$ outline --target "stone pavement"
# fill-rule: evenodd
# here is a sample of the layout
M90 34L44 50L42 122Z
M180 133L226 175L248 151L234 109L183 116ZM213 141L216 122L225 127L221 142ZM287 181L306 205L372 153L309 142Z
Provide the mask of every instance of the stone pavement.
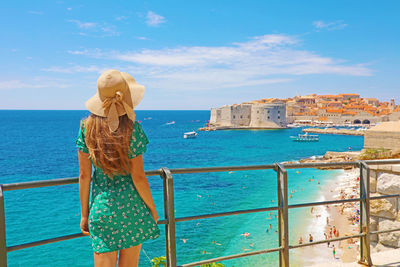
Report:
M400 267L400 249L390 249L392 250L388 250L374 253L371 254L372 261L374 265L372 266L381 267ZM335 267L355 267L366 266L355 263L343 263L338 261L336 262L332 261L328 261L326 262L322 262L318 264L311 266L314 267L328 267L326 266Z

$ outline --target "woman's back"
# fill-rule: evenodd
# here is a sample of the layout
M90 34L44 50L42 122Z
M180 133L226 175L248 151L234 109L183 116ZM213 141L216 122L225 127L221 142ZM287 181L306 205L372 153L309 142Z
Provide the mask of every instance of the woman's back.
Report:
M124 174L117 174L111 177L105 173L101 166L98 166L94 165L94 171L92 178L92 188L91 201L89 207L89 230L91 234L93 249L98 253L107 252L130 247L138 244L150 238L155 239L161 234L152 217L148 208L139 195L135 187L130 173ZM140 124L135 121L130 139L128 157L130 159L143 154L146 150L146 146L149 142ZM86 128L82 121L76 144L79 150L86 153L89 153L85 138Z
M76 142L79 151L78 156L80 168L79 179L79 188L81 203L81 230L83 234L90 235L96 266L115 266L119 257L119 266L137 266L141 244L148 239L154 239L160 236L160 230L157 225L158 216L143 166L142 154L146 152L146 146L149 142L140 124L135 121L134 107L138 105L144 93L144 87L137 84L133 77L128 74L114 70L110 70L103 73L98 80L98 92L85 103L92 114L82 122ZM90 203L89 199L91 183L92 189Z

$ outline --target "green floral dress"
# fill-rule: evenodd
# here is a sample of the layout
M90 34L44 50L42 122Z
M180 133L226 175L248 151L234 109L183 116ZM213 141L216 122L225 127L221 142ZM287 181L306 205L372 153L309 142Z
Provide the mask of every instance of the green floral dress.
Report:
M99 253L109 252L127 248L138 245L149 239L157 239L160 235L160 230L150 213L148 208L138 193L132 181L131 175L119 175L115 176L111 179L99 168L94 165L94 172L92 176L92 190L91 199L89 207L89 229L91 241L94 252ZM130 146L129 158L133 158L142 154L146 151L146 146L149 142L140 124L135 121ZM85 143L85 131L84 124L82 121L76 143L79 150L88 154L88 149Z

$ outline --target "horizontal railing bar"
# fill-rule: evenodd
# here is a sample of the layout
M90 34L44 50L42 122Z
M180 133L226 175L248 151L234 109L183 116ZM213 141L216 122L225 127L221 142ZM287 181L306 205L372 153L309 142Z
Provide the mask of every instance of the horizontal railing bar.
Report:
M340 167L357 166L359 163L355 161L350 161L352 162L320 162L300 163L285 163L281 164L283 165L285 169L293 169L312 168L318 168L323 167L327 168L332 167Z
M397 228L393 229L385 230L375 231L371 231L370 234L376 234L387 233L391 232L400 231L400 228Z
M25 189L44 187L50 186L54 186L70 184L74 184L79 182L79 178L77 177L73 177L75 178L63 178L44 180L39 180L26 182L3 184L3 191L7 191ZM146 176L151 176L160 175L160 174L159 170L154 170L150 171L145 171Z
M26 182L3 184L3 190L6 191L16 190L34 188L62 185L73 184L78 183L79 179L77 178L60 178L62 179L41 180L32 181Z
M258 165L238 166L230 166L210 167L189 168L170 169L171 173L174 174L198 173L209 172L215 172L236 171L242 171L255 170L274 169L276 165L272 164L269 164L265 165Z
M360 201L360 198L355 198L353 199L333 200L327 201L315 202L296 204L288 205L288 207L289 209L305 207L314 206L327 205L332 204L345 203L352 202L356 202Z
M297 169L303 168L324 167L330 167L351 166L357 166L359 165L359 161L351 161L347 162L326 162L304 163L283 163L282 165L287 169ZM364 162L369 165L375 165L396 164L400 164L400 159L387 159L383 160L365 160Z
M172 174L198 173L209 172L240 171L253 170L274 169L276 165L272 164L266 165L235 166L210 167L190 168L170 169ZM62 178L60 179L55 179L39 181L22 182L20 183L3 184L3 190L5 191L51 186L78 183L78 178ZM352 162L330 162L308 163L283 163L282 165L287 169L305 168L332 167L357 166L359 165L359 161L354 161ZM391 159L387 160L368 160L363 161L370 165L399 164L400 164L400 159ZM146 176L153 176L160 175L161 171L159 170L151 170L145 172Z
M75 234L67 235L54 238L47 239L39 241L32 242L13 246L7 247L7 252L9 252L26 248L38 246L50 243L52 243L67 240L82 237L86 236L81 233L77 233ZM157 224L166 224L167 222L167 220L159 220L158 219Z
M369 165L377 165L394 164L400 164L400 159L383 159L379 160L364 160L365 163Z
M10 252L27 248L43 245L51 243L68 240L84 236L82 233L76 233L78 234L74 234L62 236L54 238L47 239L33 242L7 247L7 252Z
M370 197L370 200L382 199L391 198L399 198L400 196L400 194L395 194L391 195L386 195L376 196Z
M221 261L238 258L268 253L275 252L283 249L282 247L278 247L278 248L267 249L250 252L243 253L226 256L214 258L206 260L189 263L177 266L180 267L188 267L199 266L203 264L206 264L214 262Z
M175 221L178 222L189 221L193 220L210 218L217 217L234 215L252 213L261 212L277 210L279 208L277 207L269 207L265 208L261 208L253 209L241 210L225 212L208 214L191 216L176 218Z
M330 242L332 242L344 240L352 238L356 238L367 235L364 233L360 234L357 234L349 236L345 236L336 238L329 239L316 241L314 242L310 242L301 244L293 245L289 245L289 249L293 249L303 247L315 245L322 244Z

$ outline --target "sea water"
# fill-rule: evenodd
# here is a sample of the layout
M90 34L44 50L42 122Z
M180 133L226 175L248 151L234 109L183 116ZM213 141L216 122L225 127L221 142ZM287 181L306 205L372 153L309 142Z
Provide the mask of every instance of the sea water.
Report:
M161 167L176 168L268 164L322 155L327 151L361 150L364 137L350 136L320 135L319 142L304 143L291 141L290 136L300 134L301 128L277 130L232 130L199 132L196 139L183 139L183 133L195 130L205 125L210 115L210 111L139 111L135 113L150 141L143 158L145 170L155 170ZM0 130L2 134L0 145L0 184L78 176L77 151L75 145L80 120L88 115L88 111L14 111L2 110L0 114ZM179 217L273 206L277 204L277 174L271 170L241 171L174 175L175 215ZM216 257L275 247L278 243L276 212L263 212L176 223L177 259L179 264ZM11 246L79 232L80 210L78 184L68 185L5 192L7 246ZM8 266L93 266L93 257L89 237L84 237L8 253ZM293 193L288 204L319 200L321 188L341 171L325 171L313 169L288 170L288 191ZM306 240L310 216L309 209L290 209L289 214L290 243L295 243L300 235ZM139 266L151 266L149 259L165 255L164 225L160 225L162 237L143 243ZM225 266L277 266L277 253L272 253L225 261ZM162 179L156 176L148 177L160 218L164 218ZM245 238L244 233L251 234Z

